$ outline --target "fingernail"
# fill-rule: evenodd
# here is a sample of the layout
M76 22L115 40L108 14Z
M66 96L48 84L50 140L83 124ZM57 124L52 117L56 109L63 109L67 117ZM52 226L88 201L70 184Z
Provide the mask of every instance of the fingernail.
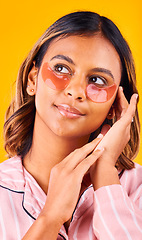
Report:
M101 133L96 137L99 138L103 138L103 134Z
M138 98L138 94L135 95L137 101Z
M121 86L119 86L120 90L123 91L123 87Z
M133 123L134 122L134 118L132 118L131 122Z

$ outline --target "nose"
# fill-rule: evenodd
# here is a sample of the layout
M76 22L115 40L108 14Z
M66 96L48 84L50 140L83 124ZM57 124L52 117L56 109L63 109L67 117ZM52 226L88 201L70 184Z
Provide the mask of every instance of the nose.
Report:
M72 77L72 78L69 84L65 89L64 91L66 96L68 96L74 98L75 100L84 101L86 98L86 83L84 78L80 76L76 76Z

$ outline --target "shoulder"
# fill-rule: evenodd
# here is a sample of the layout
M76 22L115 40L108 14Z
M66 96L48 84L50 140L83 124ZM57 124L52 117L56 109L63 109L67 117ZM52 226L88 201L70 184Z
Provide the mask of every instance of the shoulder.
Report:
M5 161L0 164L0 186L6 188L10 189L15 191L15 190L19 191L23 191L24 183L24 176L22 162L20 157L16 156L14 157L9 159Z

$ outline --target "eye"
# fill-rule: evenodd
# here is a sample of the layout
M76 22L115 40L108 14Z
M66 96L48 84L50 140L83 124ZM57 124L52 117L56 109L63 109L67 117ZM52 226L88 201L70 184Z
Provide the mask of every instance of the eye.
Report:
M69 74L70 74L70 72L68 68L62 65L57 65L54 67L54 71L58 73Z
M89 78L89 84L94 84L100 87L104 87L108 85L106 80L103 78L97 76L93 76Z

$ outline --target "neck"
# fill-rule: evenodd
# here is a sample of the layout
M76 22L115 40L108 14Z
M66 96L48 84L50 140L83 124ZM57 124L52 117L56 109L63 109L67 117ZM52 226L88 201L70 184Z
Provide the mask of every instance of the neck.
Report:
M33 176L45 193L47 193L48 186L51 169L57 164L60 162L73 151L77 148L81 147L88 142L89 136L75 138L63 137L58 136L54 133L46 126L46 132L44 127L38 125L38 128L35 120L32 146L29 152L25 157L23 161L23 164L27 171Z

